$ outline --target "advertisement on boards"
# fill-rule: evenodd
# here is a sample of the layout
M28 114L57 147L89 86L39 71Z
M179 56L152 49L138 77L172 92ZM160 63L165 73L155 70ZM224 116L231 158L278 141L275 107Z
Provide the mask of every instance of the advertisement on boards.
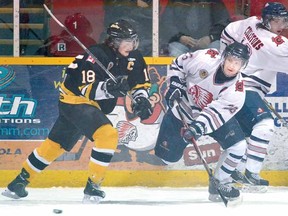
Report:
M66 66L13 65L11 66L0 66L0 144L0 169L18 169L27 157L48 135L58 115L58 88L63 78ZM154 148L161 121L166 109L164 95L168 85L165 81L167 70L167 65L149 65L149 74L152 82L152 86L149 93L153 109L153 114L149 119L142 121L131 111L131 100L127 97L118 99L117 106L108 116L119 132L118 147L110 165L112 169L122 170L139 169L147 170L168 169L183 170L190 169L205 169L192 145L188 145L181 160L177 163L168 167L164 165L162 161L154 155ZM275 137L270 145L269 151L264 165L266 169L275 170L288 169L288 148L286 144L288 128L283 126L279 119L275 118ZM71 169L86 170L93 142L82 137L71 151L63 154L51 165L51 169ZM279 72L275 84L267 99L279 114L287 121L288 111L287 99L288 93L288 75ZM221 151L219 144L207 135L199 139L198 143L206 162L212 165L217 162Z

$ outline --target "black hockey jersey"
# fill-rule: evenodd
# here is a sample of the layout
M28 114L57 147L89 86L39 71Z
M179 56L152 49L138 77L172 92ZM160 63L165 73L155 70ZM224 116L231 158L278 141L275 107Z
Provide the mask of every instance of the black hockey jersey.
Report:
M93 57L86 53L85 54L76 56L74 61L69 65L66 71L64 80L59 89L60 93L60 101L71 104L90 104L100 108L105 114L112 112L118 99L109 97L102 91L105 91L101 87L105 81L111 77L99 66ZM127 78L131 91L135 91L144 89L147 90L151 85L147 70L147 66L141 53L137 50L130 52L128 57L121 56L105 44L100 44L93 46L89 49L93 54L115 77L120 76L127 76Z

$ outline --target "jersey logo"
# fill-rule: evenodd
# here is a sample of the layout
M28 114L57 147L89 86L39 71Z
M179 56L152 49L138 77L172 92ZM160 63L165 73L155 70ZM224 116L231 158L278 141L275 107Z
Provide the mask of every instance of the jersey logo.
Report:
M281 35L279 35L275 37L272 37L272 40L275 44L276 42L277 48L279 44L280 46L283 42L284 44L284 40L283 40Z
M136 61L136 59L131 57L130 58L129 56L128 61L134 61L132 62Z
M235 113L238 109L239 108L235 106L230 104L231 105L229 105L223 108L227 110L232 114ZM226 136L227 137L229 134Z
M263 109L259 107L257 111L257 113L263 113L265 111Z
M205 79L208 75L208 71L204 69L202 69L199 71L199 75L201 79Z
M88 61L92 63L93 64L96 62L94 58L93 57L89 55L86 61Z
M136 59L134 58L130 58L132 57L128 58L127 70L130 71L134 70L133 69L133 67L135 63Z
M211 58L216 58L216 56L220 53L215 50L211 49L210 49L205 53L211 56Z
M189 89L189 94L193 95L192 96L192 98L195 104L202 109L212 102L213 98L213 94L204 89L199 86L195 85Z
M235 91L243 92L244 90L244 83L245 82L241 81L238 80L235 85Z

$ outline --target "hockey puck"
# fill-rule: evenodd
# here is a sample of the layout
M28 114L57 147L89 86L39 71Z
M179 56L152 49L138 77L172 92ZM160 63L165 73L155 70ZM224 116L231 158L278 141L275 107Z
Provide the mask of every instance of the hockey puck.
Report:
M53 209L53 213L57 214L61 214L62 212L62 210L60 209Z

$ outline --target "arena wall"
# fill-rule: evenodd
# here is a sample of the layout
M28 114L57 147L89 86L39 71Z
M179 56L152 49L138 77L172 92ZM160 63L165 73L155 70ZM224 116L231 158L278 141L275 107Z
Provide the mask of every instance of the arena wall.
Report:
M18 58L9 57L0 59L0 126L0 187L4 187L16 176L24 161L33 149L39 145L47 136L58 114L57 106L58 100L58 87L63 77L63 70L74 58L34 58L24 57ZM166 110L166 105L163 96L167 87L165 80L167 69L172 59L168 57L145 58L149 66L149 73L153 84L150 93L150 99L154 108L153 115L147 120L141 122L131 111L129 107L129 98L119 99L116 108L108 116L120 133L118 147L107 173L103 186L137 186L160 187L181 187L208 186L208 176L200 160L192 146L187 146L182 159L177 163L167 167L155 156L153 151L162 117ZM93 143L82 137L71 151L61 156L44 171L31 183L31 187L45 187L60 186L75 187L84 186L88 174L87 170L90 153ZM275 137L270 145L267 157L263 168L262 175L265 179L269 179L271 186L288 186L288 147L286 143L288 134L288 128L283 126L275 117ZM288 88L286 84L288 80L288 76L279 72L274 88L266 99L274 106L278 113L286 119L288 110L287 105ZM216 141L208 137L202 137L197 141L207 162L213 169L222 150Z

